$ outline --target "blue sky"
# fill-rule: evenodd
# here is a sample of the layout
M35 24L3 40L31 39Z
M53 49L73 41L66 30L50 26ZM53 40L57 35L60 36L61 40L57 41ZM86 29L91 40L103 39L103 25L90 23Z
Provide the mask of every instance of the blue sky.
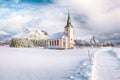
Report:
M6 2L17 2L17 3L21 2L22 4L22 2L33 3L42 3L42 2L46 3L53 2L53 0L1 0L2 3L3 1Z
M24 2L33 3L50 3L54 1L52 0L20 0L20 2Z
M0 0L0 30L3 30L11 33L15 33L20 32L23 28L28 27L36 27L45 30L50 34L51 34L65 30L64 29L65 24L66 26L67 13L68 9L70 10L72 21L72 23L75 29L76 35L75 33L75 37L79 37L91 34L91 35L95 35L99 37L100 39L104 40L108 38L109 39L113 40L115 39L120 40L120 16L120 0Z

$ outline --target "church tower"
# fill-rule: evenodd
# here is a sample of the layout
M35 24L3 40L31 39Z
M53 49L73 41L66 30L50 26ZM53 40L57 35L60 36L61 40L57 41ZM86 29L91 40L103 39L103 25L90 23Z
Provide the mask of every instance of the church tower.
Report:
M66 46L65 47L69 49L75 48L74 47L74 29L71 23L71 19L70 14L69 12L68 15L67 24L64 28L66 40Z

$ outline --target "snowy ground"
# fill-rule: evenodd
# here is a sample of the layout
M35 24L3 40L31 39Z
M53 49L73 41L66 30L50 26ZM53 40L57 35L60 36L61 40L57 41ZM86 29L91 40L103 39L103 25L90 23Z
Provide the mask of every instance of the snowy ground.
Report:
M120 80L120 49L118 48L103 48L99 50L95 53L95 56L94 63L93 67L92 80Z
M120 49L118 48L85 48L69 50L55 50L36 48L14 48L4 47L0 47L0 80L119 80L120 78ZM91 62L90 64L90 58L88 57L92 57ZM91 65L93 59L94 61L93 65ZM89 51L90 54L88 54L88 49Z
M83 49L65 50L53 50L37 48L14 48L4 47L0 47L0 80L71 80L78 79L78 78L82 80L90 79L90 74L87 74L91 72L91 68L88 59L89 61L88 54L88 49L89 49L91 54L95 52L97 50L95 49L83 48Z

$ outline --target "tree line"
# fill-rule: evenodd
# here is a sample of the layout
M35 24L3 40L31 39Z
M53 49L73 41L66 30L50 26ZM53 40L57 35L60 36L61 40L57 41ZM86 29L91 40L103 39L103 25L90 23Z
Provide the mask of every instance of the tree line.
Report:
M11 47L15 47L19 48L20 47L46 47L46 40L43 39L39 40L34 40L36 39L33 40L25 38L12 38L9 45Z

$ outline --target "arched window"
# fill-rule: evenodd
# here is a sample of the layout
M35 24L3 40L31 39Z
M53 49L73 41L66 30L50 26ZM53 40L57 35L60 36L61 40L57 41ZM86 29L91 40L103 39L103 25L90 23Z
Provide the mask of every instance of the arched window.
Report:
M59 44L59 40L57 40L57 47Z
M51 47L52 43L50 40L50 45Z
M56 43L56 39L55 42L55 47L57 44Z

